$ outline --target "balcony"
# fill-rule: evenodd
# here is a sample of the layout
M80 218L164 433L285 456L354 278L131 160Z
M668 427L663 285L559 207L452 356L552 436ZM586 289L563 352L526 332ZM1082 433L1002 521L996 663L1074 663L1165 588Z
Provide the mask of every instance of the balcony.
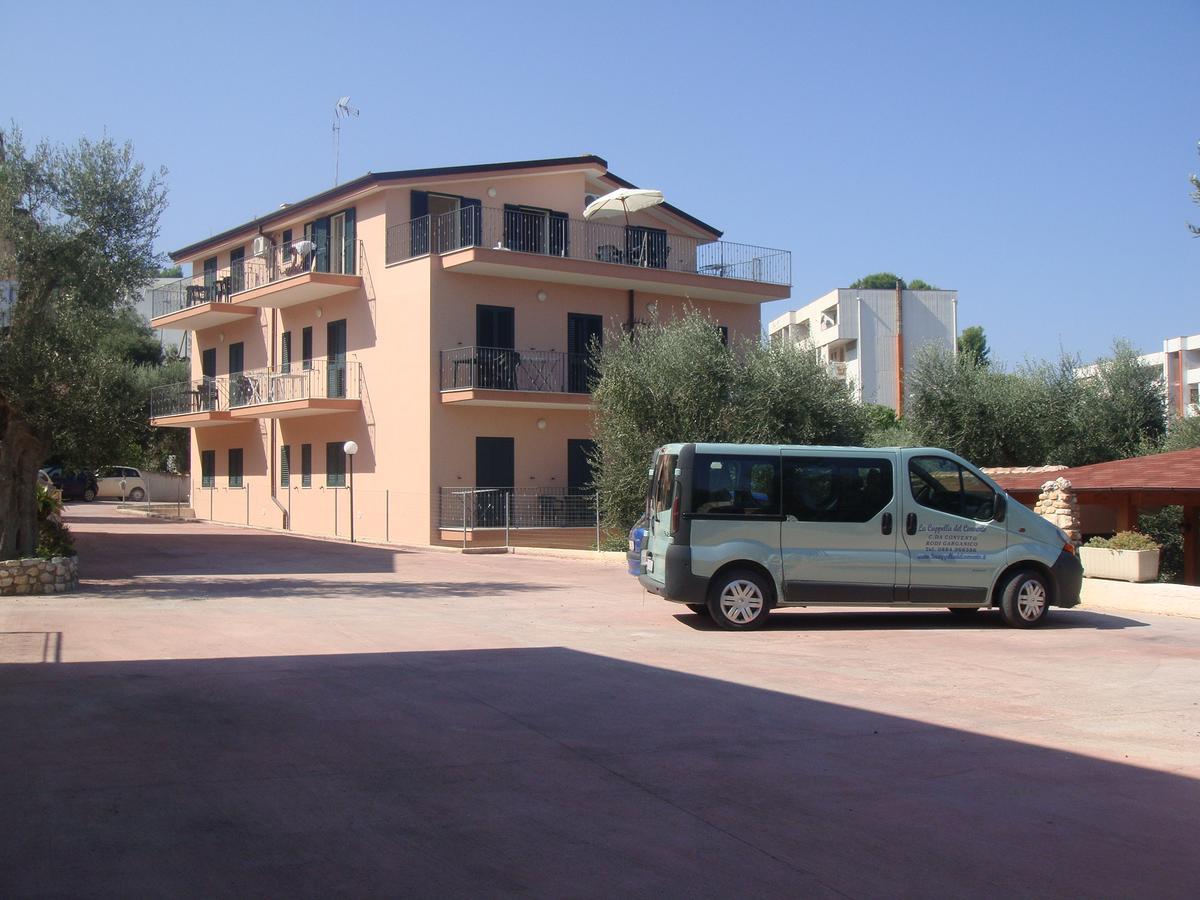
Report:
M526 486L511 488L484 488L456 485L439 487L437 512L440 541L451 544L478 547L523 546L599 549L598 500L594 492L562 486Z
M361 409L361 364L356 362L330 363L318 361L306 369L299 365L261 369L152 388L150 399L151 425L163 427L199 427L240 422L263 418L283 418L349 412Z
M559 409L567 408L588 409L592 406L589 388L592 371L589 354L571 354L555 351L519 351L515 349L468 346L440 352L440 387L443 404L451 405Z
M193 275L148 291L152 301L152 326L157 327L181 327L198 330L256 316L261 308L284 308L320 300L360 288L363 277L353 273L356 260L336 247L325 241L300 240L278 247L270 246L260 255L238 261L230 266Z
M450 213L403 222L388 228L386 258L389 265L433 253L441 255L444 270L548 282L574 283L717 300L752 303L790 297L791 254L787 251L721 241L705 241L655 228L611 224L519 210L469 206Z

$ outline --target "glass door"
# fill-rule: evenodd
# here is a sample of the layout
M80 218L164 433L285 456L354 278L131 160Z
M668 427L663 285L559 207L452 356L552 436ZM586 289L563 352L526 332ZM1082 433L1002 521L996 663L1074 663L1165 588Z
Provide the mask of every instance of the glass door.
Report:
M345 213L340 213L330 217L329 244L329 256L330 262L329 271L335 273L345 273Z

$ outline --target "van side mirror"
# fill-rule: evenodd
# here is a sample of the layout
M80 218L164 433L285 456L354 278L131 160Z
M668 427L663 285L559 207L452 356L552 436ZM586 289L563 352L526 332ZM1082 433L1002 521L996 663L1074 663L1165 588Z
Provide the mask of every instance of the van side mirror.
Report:
M997 522L1004 522L1007 510L1007 495L997 492L995 499L993 519Z

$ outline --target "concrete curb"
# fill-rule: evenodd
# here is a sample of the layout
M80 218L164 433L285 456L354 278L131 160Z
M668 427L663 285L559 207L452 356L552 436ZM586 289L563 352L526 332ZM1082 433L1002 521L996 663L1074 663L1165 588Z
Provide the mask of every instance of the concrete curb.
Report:
M1107 609L1195 618L1200 618L1200 587L1194 586L1152 582L1140 584L1085 577L1083 584L1080 609Z

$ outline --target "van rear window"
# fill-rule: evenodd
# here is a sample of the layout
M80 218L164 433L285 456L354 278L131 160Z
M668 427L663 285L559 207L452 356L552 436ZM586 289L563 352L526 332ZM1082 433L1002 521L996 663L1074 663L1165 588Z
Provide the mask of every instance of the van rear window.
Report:
M779 458L725 454L697 454L695 458L692 498L693 513L697 515L779 516Z
M652 510L656 514L669 510L671 506L675 487L675 471L677 463L677 456L672 454L663 454L659 456L652 486Z

